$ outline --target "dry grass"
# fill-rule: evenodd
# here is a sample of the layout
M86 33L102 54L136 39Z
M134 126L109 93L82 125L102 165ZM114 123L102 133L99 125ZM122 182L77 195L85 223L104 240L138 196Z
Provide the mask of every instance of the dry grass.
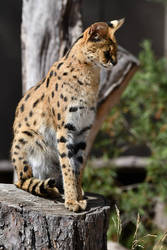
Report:
M136 227L135 232L133 237L133 241L131 246L131 250L134 250L138 248L145 249L144 244L146 236L147 237L152 237L157 238L158 236L156 235L148 234L141 238L138 238L138 233L140 226L141 222L140 221L140 216L138 212L136 223ZM114 225L116 229L117 235L117 241L118 243L122 232L122 224L120 214L120 212L117 206L115 204L116 216L116 220L113 218L112 218ZM166 231L155 244L152 249L153 250L167 250L167 248L162 245L167 237L167 231Z

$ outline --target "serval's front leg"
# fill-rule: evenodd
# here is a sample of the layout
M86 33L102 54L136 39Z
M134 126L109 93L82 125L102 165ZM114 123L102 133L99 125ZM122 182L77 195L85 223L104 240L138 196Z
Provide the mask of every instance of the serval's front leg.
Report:
M76 145L71 141L72 135L70 136L69 128L67 127L60 129L57 132L57 137L59 157L61 167L62 171L64 187L65 199L65 207L72 211L76 212L81 209L81 210L85 210L87 205L86 200L81 200L80 192L79 194L78 191L78 187L80 172L80 165L83 161L82 156L80 156L76 157Z

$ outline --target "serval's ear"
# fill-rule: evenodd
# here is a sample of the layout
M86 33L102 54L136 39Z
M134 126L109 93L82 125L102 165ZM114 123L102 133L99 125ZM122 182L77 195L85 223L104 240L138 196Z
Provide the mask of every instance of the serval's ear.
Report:
M102 22L98 22L93 24L89 27L88 27L84 33L84 37L86 41L91 41L95 42L100 40L107 35L108 31L108 25L106 23Z
M115 20L111 21L107 23L108 25L112 30L112 34L113 34L122 26L125 21L125 18L121 18L123 19Z

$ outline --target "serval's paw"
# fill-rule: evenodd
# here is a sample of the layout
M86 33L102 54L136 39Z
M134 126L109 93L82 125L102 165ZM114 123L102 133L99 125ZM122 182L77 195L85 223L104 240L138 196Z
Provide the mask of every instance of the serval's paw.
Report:
M87 201L85 200L76 201L74 200L68 200L66 201L65 202L65 207L71 211L76 212L78 212L80 210L85 210L87 205Z

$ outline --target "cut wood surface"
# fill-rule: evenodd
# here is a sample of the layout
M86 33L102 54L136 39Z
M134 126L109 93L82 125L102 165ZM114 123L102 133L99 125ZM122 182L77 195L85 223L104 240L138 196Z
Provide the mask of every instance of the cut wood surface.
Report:
M34 249L38 250L42 249L45 250L49 249L66 250L107 250L107 240L106 235L108 227L110 208L107 204L103 196L92 194L88 194L88 207L87 211L76 213L71 212L65 209L64 204L61 202L46 199L32 195L22 190L18 189L13 184L0 184L0 246L4 249L11 250Z

